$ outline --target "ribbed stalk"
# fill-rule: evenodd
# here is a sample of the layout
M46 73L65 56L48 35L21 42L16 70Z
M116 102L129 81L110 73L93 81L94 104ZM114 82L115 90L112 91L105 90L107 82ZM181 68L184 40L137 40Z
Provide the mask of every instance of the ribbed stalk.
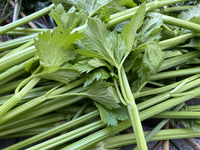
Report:
M156 75L152 75L150 78L151 81L154 81L164 79L176 77L182 76L186 76L194 74L196 74L200 73L200 67L194 67L192 68L187 69L183 69L172 71L170 71L158 73Z
M67 133L54 138L50 140L46 141L42 143L29 148L27 150L44 149L50 149L60 145L71 140L81 136L90 132L94 131L103 127L107 125L100 120L97 121L96 121L87 125L81 127L75 130L71 131Z
M150 141L155 141L171 139L179 139L183 138L198 137L200 136L200 132L197 132L190 129L186 129L182 128L184 129L166 129L158 131L155 135L155 136L150 139ZM94 149L98 147L98 148L100 147L106 149L111 149L116 147L120 147L122 146L134 144L136 143L136 139L135 134L131 133L132 134L126 134L122 135L114 136L110 138L108 138L104 140L95 147L91 147ZM146 135L149 134L150 131L147 131L143 133Z
M73 120L63 124L59 126L42 133L35 136L27 139L18 143L15 144L5 149L8 149L6 150L20 149L27 146L37 142L44 139L52 136L62 132L66 131L71 128L83 123L96 117L99 116L99 111L97 110L92 112L91 112L81 117L79 117Z
M38 97L37 98L19 106L11 110L7 113L3 115L1 115L0 120L0 124L4 123L4 122L9 120L22 113L48 100L48 96L44 96L46 95ZM66 92L70 90L79 86L84 83L85 79L81 79L76 81L75 81L63 87L56 90L49 94L50 96L60 94L64 92ZM0 112L2 108L2 112L6 112L6 110L18 102L21 97L17 96L22 92L23 94L24 90L23 89L28 85L28 83L22 90L7 102L3 105L0 108ZM33 81L35 79L34 77ZM15 100L14 102L12 101Z
M21 100L22 100L25 95L39 82L40 78L34 78L25 86L24 86L20 92L16 94L10 99L0 107L0 117L4 116L4 114L14 106Z

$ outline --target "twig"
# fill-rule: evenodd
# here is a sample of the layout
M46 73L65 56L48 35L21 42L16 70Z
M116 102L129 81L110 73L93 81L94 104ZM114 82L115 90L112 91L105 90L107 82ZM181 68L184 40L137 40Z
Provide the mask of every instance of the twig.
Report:
M29 22L28 25L32 28L37 28L37 27L33 22ZM22 17L26 17L26 15L21 11L20 10L19 15ZM11 0L9 2L9 3L13 8L15 5L15 3Z
M189 144L194 150L200 150L200 145L192 138L184 138L183 140ZM170 127L175 128L181 128L179 126L175 124L173 125L171 121L170 122Z
M162 143L162 150L169 150L169 140L164 140ZM169 122L167 122L163 128L165 129L169 129Z
M1 35L0 37L0 43L4 42L3 41L3 39Z
M155 145L151 150L156 150L161 143L162 145L162 141L158 141Z
M18 6L19 6L18 0L15 0L14 10L13 17L13 22L16 21L18 16L17 15Z

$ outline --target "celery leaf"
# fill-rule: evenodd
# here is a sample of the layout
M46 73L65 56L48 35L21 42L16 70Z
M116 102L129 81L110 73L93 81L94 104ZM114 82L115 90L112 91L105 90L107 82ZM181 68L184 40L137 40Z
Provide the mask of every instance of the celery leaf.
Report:
M89 18L95 15L99 15L100 13L104 8L106 5L108 8L109 12L113 13L123 11L125 8L118 3L115 2L115 0L64 0L54 0L52 1L56 4L62 3L67 9L71 6L75 6L77 9L78 10L82 10L87 14Z
M113 84L106 82L104 82L100 80L101 81L95 82L93 82L93 83L89 89L85 92L84 91L83 95L92 99L100 103L109 109L118 108L120 108L120 104L119 106L120 101L117 94L115 90L112 86Z
M80 73L78 71L67 69L61 69L54 71L47 74L41 76L41 77L46 79L53 80L63 83L67 84L72 81L78 78L79 76L80 78Z
M94 71L89 74L88 75L86 82L84 83L84 87L90 85L91 84L96 80L97 81L101 80L105 80L109 78L110 77L109 73L108 73L103 69L98 69Z
M199 24L200 24L200 13L199 15L200 9L200 4L196 5L196 6L191 8L186 11L183 11L179 16L179 18L184 20ZM182 29L182 34L184 34L192 31L186 29Z
M149 44L146 47L144 55L142 59L142 61L139 66L137 72L138 76L138 80L134 82L134 85L136 89L144 82L149 80L150 75L156 74L159 68L162 64L164 60L165 54L161 49L158 43L159 42L153 42ZM134 65L133 66L134 68Z
M89 57L96 57L100 59L102 59L108 62L113 66L118 67L121 60L126 51L125 46L124 40L120 34L118 34L114 31L110 33L108 31L105 24L101 22L101 20L96 18L94 19L89 19L88 22L88 26L84 33L85 39L84 37L81 41L81 44L86 48L79 50L76 51L76 52L82 55Z
M43 66L46 70L50 70L52 71L57 69L64 63L73 59L75 59L74 58L76 54L73 50L73 47L70 45L77 41L82 37L82 34L81 33L77 33L69 34L69 32L67 31L61 32L61 30L60 28L55 29L51 35L50 30L48 30L48 31L38 35L38 40L35 40L35 43L36 51L39 57L41 66Z
M102 105L97 102L95 102L95 104L97 107L100 113L101 119L103 122L111 126L118 126L118 120L123 121L129 119L128 111L127 110L125 106L123 105L122 104L121 108L113 109L111 110Z
M191 38L190 43L180 46L181 47L188 47L195 48L199 50L200 50L200 40L197 38Z
M78 61L78 62L74 64L74 68L80 72L83 73L85 72L88 73L94 69L97 68L92 66L89 64L89 61L91 61L91 59L86 59L84 60Z
M123 29L122 34L123 37L125 42L126 48L126 50L129 52L132 50L133 44L135 48L136 44L135 46L135 41L136 39L135 38L137 30L140 28L143 22L143 21L145 14L146 5L144 2L137 10L133 16L130 21L130 23L127 23Z
M82 24L83 24L84 20L84 18L86 18L87 17L85 13L83 12L81 12L81 14L76 12L76 8L75 7L71 7L68 11L69 12L65 12L64 7L63 8L62 4L58 4L51 12L50 15L55 21L57 25L62 27L64 31L65 30L68 29L72 29Z
M159 40L161 37L161 29L162 31L161 25L163 24L161 16L159 14L159 16L148 19L145 20L142 26L140 31L136 36L136 42L137 48L140 48L145 45L149 43L150 43L155 40Z

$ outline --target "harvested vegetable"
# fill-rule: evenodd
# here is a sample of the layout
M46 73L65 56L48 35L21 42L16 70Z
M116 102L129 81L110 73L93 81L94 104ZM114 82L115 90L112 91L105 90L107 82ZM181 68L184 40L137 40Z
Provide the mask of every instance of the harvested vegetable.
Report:
M25 140L4 148L9 150L26 148L30 150L41 149L108 149L136 143L135 149L148 150L146 143L150 141L194 137L199 136L199 110L200 106L188 106L185 102L192 99L199 99L200 93L199 45L200 20L200 2L183 0L165 0L155 1L149 0L145 2L141 0L101 0L65 1L53 0L53 4L33 14L1 27L0 34L15 35L24 35L23 37L0 43L0 86L1 90L0 105L0 139L31 136ZM20 26L49 12L57 25L54 29L24 29ZM142 122L151 118L163 119L151 132L143 132ZM184 129L170 129L166 132L160 129L171 119L173 123L181 122L185 127ZM113 136L130 127L133 128L134 134ZM54 136L51 140L47 138Z

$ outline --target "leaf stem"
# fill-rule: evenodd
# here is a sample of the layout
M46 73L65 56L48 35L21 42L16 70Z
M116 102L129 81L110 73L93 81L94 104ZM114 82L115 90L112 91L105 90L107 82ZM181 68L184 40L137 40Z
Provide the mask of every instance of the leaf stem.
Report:
M125 93L123 94L127 94L124 96L127 96L128 100L125 99L127 104L127 107L132 124L133 129L136 135L137 141L137 142L139 149L143 150L147 150L147 146L145 140L143 132L143 129L141 123L137 106L136 106L134 98L132 93L130 89L130 86L127 79L124 68L123 66L121 69L121 76L118 77L121 78L122 82L121 88L124 88Z
M40 122L34 122L30 124L24 125L22 125L18 127L6 130L0 132L0 137L11 134L21 131L35 127L44 125L55 122L65 120L66 118L66 116L62 114L54 114L56 115L52 116L52 118L47 119L39 121Z
M160 67L158 71L159 72L170 68L181 64L187 62L192 59L195 58L199 57L200 55L200 53L197 51L193 51L195 52L190 52L186 54L181 55L165 60L161 66Z
M24 96L37 84L40 80L40 78L33 78L27 85L23 87L23 88L20 92L16 94L10 99L0 107L0 117L1 117L9 110L14 106L22 99L23 99Z
M31 21L44 15L50 12L55 6L56 5L52 4L51 5L47 7L42 9L42 10L36 12L26 17L20 19L14 22L4 26L0 28L1 30L0 29L0 34L2 34L8 31L20 26L25 24Z
M200 67L194 67L192 68L187 69L183 69L172 71L170 71L158 73L156 75L152 75L150 78L151 81L154 81L164 79L171 78L175 77L184 76L195 74L196 74L200 73Z
M154 89L153 90L143 91L139 93L135 93L132 95L136 98L149 95L157 94L162 92L166 92L168 90L172 89L176 87L186 80L188 80L188 82L190 82L200 77L200 74L195 74L197 75L194 75L190 77L177 82L169 85L166 85L166 86Z
M13 66L23 62L31 58L35 55L36 51L35 46L32 46L27 48L23 50L22 50L19 52L15 54L14 52L13 54L1 59L0 60L0 72L1 72Z
M43 96L41 96L34 99L13 109L9 111L9 112L4 115L0 117L0 124L1 124L6 121L7 121L24 112L40 104L49 99L52 99L48 97L45 97L45 95ZM74 81L74 82L69 84L54 91L50 94L50 97L54 95L60 94L64 92L68 91L78 86L79 86L84 83L85 79L79 79L81 80ZM17 97L18 99L14 101L9 102L9 105L11 102L11 104L15 102L16 101L20 101L18 100L22 97ZM21 91L23 92L23 90L28 84L20 91L20 93L14 95L18 95L22 92ZM4 105L2 105L0 108L0 109L5 107L8 108L6 107L7 106L1 107ZM12 98L10 99L16 99L15 97L17 96L15 96ZM38 78L33 78L32 80L36 79L40 79ZM74 96L76 94L70 94Z
M168 118L163 120L148 134L145 138L146 142L149 142L150 141L152 137L154 137L157 132L168 122L169 122L169 119ZM181 104L180 104L173 110L176 111L177 111L181 109L185 104L183 103ZM138 149L137 145L134 149L134 150L138 150Z
M122 12L120 12L110 16L110 19L112 19L108 22L107 27L109 28L114 26L121 22L122 22L131 18L139 7L135 7L130 9L129 9ZM163 0L161 1L156 1L149 3L146 4L146 11L150 11L160 7L164 7L162 6L173 4L179 2L188 1L186 0Z
M69 132L65 134L59 136L50 140L46 141L42 143L29 148L27 150L44 149L54 148L54 147L62 144L76 138L81 136L87 133L94 131L103 127L107 125L100 120L99 120L97 121L96 121L92 123L81 127L75 130Z
M166 129L158 131L155 135L155 136L150 139L150 141L156 141L160 140L175 139L186 138L195 137L199 137L200 133L192 130L190 129L186 129L182 128L180 129ZM136 138L134 133L130 133L132 134L127 134L115 136L114 137L108 138L102 141L102 144L104 149L111 149L117 147L119 147L127 145L136 144ZM146 135L150 133L150 131L147 131L143 133ZM99 147L100 143L95 146L97 147L91 147L94 148Z
M37 142L44 139L52 136L67 130L70 128L74 127L85 122L97 117L98 115L99 117L99 112L100 111L97 110L93 111L87 114L82 116L83 117L79 117L73 120L56 127L45 132L44 132L32 137L20 142L15 144L11 146L6 148L6 150L20 149L27 146Z
M5 84L5 83L10 81L15 78L25 73L24 66L24 64L27 62L23 62L25 63L22 63L11 68L7 70L0 74L0 85Z

